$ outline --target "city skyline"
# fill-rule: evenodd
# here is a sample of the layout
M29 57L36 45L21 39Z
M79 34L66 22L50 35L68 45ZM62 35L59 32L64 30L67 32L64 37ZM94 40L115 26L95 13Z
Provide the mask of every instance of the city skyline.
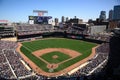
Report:
M109 10L113 9L114 5L118 5L117 2L119 1L115 0L116 1L112 0L90 0L92 1L86 0L58 0L60 1L52 0L53 1L47 0L0 0L0 6L1 4L0 9L1 13L0 14L0 20L8 20L12 22L27 22L28 20L28 16L31 15L36 15L38 14L33 14L33 10L47 10L48 12L49 13L44 15L52 16L54 21L54 18L58 18L59 20L60 21L61 21L61 17L63 16L71 18L74 18L74 16L78 16L76 17L84 20L82 21L87 21L88 19L92 19L94 20L99 17L101 11L106 11L106 18L108 18L108 16Z

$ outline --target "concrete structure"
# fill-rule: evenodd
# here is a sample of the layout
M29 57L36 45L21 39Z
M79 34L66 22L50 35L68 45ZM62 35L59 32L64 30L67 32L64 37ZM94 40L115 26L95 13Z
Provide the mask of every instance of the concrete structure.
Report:
M89 31L91 35L104 32L106 29L106 25L94 25L93 27L92 25Z

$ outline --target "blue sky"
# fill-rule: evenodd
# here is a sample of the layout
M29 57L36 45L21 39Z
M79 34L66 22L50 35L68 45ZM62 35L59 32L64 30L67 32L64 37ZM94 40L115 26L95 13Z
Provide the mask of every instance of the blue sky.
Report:
M2 19L8 20L12 22L27 22L28 20L28 16L31 15L36 15L38 14L33 14L33 10L48 10L48 14L45 14L53 17L53 19L56 17L60 19L59 21L61 21L61 16L63 16L73 18L74 16L78 16L76 17L83 19L85 21L87 21L89 19L97 19L95 18L99 17L100 11L102 10L106 11L107 16L108 18L108 13L110 9L113 9L113 6L118 4L119 1L117 0L0 0L0 21L1 19L4 20Z

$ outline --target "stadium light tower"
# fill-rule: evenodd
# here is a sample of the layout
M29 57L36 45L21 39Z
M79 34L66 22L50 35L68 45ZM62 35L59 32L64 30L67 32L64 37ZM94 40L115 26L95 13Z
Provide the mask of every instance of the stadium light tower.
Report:
M38 16L44 16L45 13L48 13L48 11L44 10L33 10L33 13L38 13Z

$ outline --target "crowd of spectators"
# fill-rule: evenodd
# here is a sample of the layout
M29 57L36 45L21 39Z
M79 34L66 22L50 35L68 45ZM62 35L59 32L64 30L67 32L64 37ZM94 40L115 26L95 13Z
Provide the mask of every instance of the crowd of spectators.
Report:
M6 63L0 63L0 77L6 78L7 79L11 79L15 78L8 64Z
M74 26L70 26L72 27L68 27L66 31L67 33L78 34L87 34L87 29L84 29L80 27Z
M1 63L5 63L6 61L6 60L3 54L0 54L0 61Z
M36 24L32 25L22 25L16 26L16 28L18 36L32 35L42 34L45 33L56 32L60 32L64 33L66 30L66 33L74 34L78 34L79 36L79 34L86 35L87 33L87 29L85 28L74 26L70 26L66 28L66 27L61 28L59 27L54 27L51 25L45 25Z
M22 25L16 26L16 29L19 31L38 31L36 30L43 31L41 30L45 31L43 30L48 30L52 28L52 26L48 24L44 25L46 24L42 25L43 24L39 25L41 24L32 24L34 25L30 24L32 25L26 24L28 25Z
M92 34L86 37L86 38L98 40L109 42L110 38L110 34L106 33L99 33L97 34Z
M20 57L13 51L15 50L4 50L4 54L5 54L7 59L8 59L9 62L12 67L12 68L14 71L17 77L25 76L26 75L30 75L31 72L27 70L25 66L24 66L20 60Z
M27 69L20 60L22 59L20 55L15 51L16 46L17 48L17 43L16 42L8 41L0 41L0 77L2 77L8 79L16 79L22 77L24 77L28 75L33 76L31 74L32 72Z
M47 24L45 25L44 25L40 24L42 25L36 24L32 25L22 25L16 26L16 28L18 35L26 35L39 34L46 32L52 32L53 28L52 25Z
M0 50L0 77L3 77L8 79L13 78L14 78L14 76L10 69L8 64L7 63L6 59L3 53L2 54L2 50Z
M17 47L17 43L16 42L8 41L0 41L0 49L2 52L2 49L15 49Z
M103 54L109 53L109 43L106 43L102 44L98 47L100 48L96 48L96 53L105 53Z
M2 26L4 27L0 27L0 37L13 37L15 34L14 27L12 27L6 26L8 27Z
M82 69L80 69L80 73L87 74L88 74L95 68L100 64L106 59L106 56L103 54L98 54L96 58L91 60L87 66L86 66Z
M7 79L15 78L12 72L6 59L6 57L3 52L3 49L11 49L16 47L16 43L15 42L5 41L0 41L0 77L3 77ZM14 59L14 58L13 57L13 59Z

